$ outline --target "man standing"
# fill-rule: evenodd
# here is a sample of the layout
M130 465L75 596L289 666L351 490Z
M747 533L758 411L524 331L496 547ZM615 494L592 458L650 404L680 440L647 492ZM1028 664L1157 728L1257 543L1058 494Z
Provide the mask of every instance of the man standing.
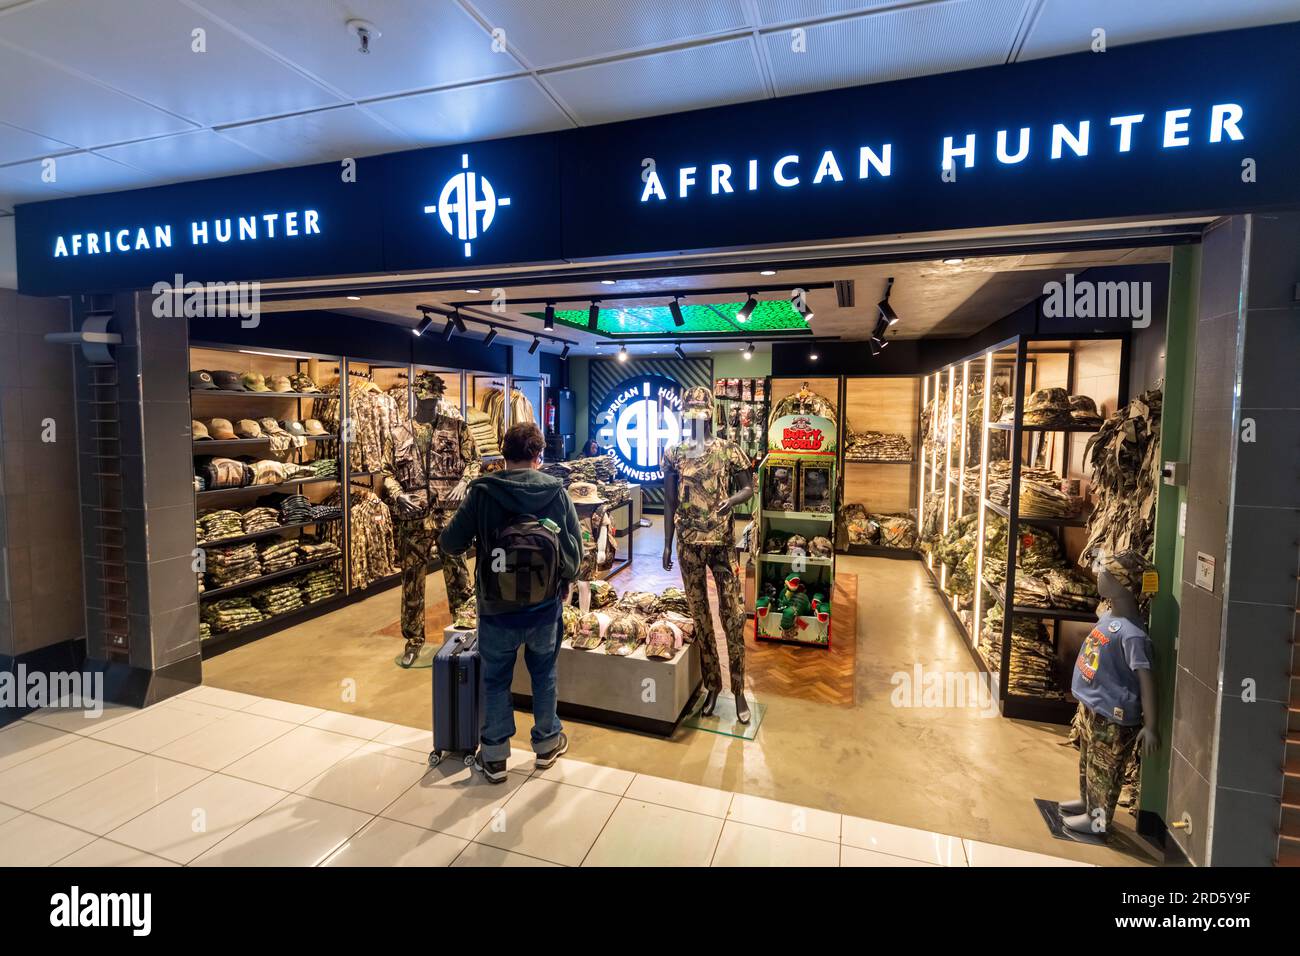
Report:
M533 725L531 740L538 770L552 766L569 745L556 712L556 663L562 635L562 606L570 584L576 579L581 557L581 537L576 511L559 479L539 471L545 442L537 425L531 422L511 426L502 445L507 468L472 482L464 502L443 531L438 543L444 554L461 555L476 542L476 590L478 602L478 648L482 666L485 700L484 722L476 764L491 783L504 783L511 739L515 731L511 686L518 649L522 644L532 684Z

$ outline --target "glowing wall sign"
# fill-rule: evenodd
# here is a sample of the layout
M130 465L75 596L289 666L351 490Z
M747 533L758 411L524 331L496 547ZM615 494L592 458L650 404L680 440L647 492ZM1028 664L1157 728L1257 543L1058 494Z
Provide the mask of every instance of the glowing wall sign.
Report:
M681 414L682 388L677 382L663 376L649 375L626 379L609 391L597 416L597 441L613 460L619 472L629 481L646 484L660 483L663 478L663 449L682 440Z
M836 426L834 420L818 416L798 414L779 417L770 424L768 442L770 450L791 453L833 455L836 447Z
M490 180L470 170L468 154L462 154L462 171L448 179L442 188L438 203L424 206L425 214L436 214L444 230L450 235L462 241L465 257L471 257L472 242L481 232L486 233L494 220L498 207L508 207L511 202L510 197L498 197Z

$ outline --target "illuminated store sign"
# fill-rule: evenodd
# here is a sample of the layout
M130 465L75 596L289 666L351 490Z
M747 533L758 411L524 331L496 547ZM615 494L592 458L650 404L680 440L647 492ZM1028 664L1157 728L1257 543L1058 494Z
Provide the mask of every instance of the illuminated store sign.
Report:
M436 214L445 232L462 242L466 259L472 255L472 241L491 227L499 207L508 207L511 202L510 197L498 197L490 180L469 169L469 154L462 154L461 164L462 170L447 180L442 189L437 203L423 206L425 214Z
M50 253L52 258L119 254L160 249L171 249L178 234L181 241L196 246L295 238L321 234L319 211L307 209L190 221L175 229L171 223L151 226L133 226L56 235Z
M1204 141L1212 144L1245 140L1243 107L1235 103L1215 103L1198 124L1191 107L1166 110L1149 118L1143 113L1112 116L1094 132L1092 120L1056 124L1036 135L1030 126L997 130L994 136L979 137L975 131L943 136L928 159L936 170L973 169L980 154L1011 167L1024 162L1037 142L1053 161L1068 156L1087 158L1092 151L1109 149L1118 154L1132 151L1135 143L1169 150L1192 145L1193 137L1204 134ZM845 182L846 177L861 180L889 177L894 168L895 148L892 142L857 147L856 155L844 155L830 148L805 157L797 153L784 154L769 165L753 157L736 166L726 163L680 166L670 175L667 189L656 167L645 169L639 201L685 199L707 192L713 196L756 191L770 184L781 189ZM989 157L989 140L994 143Z
M681 403L683 390L678 383L663 376L651 375L625 380L609 392L596 419L599 426L596 437L601 446L606 448L621 475L631 482L647 484L660 483L663 478L663 450L682 441Z
M769 429L769 446L771 450L792 453L829 455L834 453L836 445L836 426L833 420L819 416L798 414L782 416L773 421Z

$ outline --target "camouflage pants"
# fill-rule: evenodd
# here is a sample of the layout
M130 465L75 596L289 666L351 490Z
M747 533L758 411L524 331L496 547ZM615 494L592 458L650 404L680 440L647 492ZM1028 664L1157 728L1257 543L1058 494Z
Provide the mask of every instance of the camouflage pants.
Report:
M694 641L700 649L705 690L721 690L721 672L707 589L707 572L712 572L719 597L719 609L726 638L732 693L740 695L744 688L744 630L745 618L742 605L740 572L733 547L721 545L696 545L679 543L678 553L683 583L695 629Z
M398 555L402 573L402 597L401 632L409 644L422 645L425 641L425 581L428 564L436 548L437 539L454 512L432 511L424 519L398 523L396 529ZM474 595L466 562L463 556L454 556L443 554L442 567L449 606L453 610Z
M1119 725L1089 711L1081 703L1074 721L1079 733L1080 760L1079 764L1080 796L1086 806L1086 812L1095 820L1103 820L1108 830L1113 818L1125 776L1125 768L1133 756L1140 727Z

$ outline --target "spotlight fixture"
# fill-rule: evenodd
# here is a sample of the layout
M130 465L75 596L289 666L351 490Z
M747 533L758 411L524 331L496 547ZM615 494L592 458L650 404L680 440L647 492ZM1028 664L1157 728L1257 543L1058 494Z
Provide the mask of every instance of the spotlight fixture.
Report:
M560 356L560 361L566 361L570 354L571 346L566 343L563 347Z
M962 264L965 260L959 257L943 258L943 264L953 266Z
M422 319L412 331L414 336L418 337L425 333L433 325L433 319L427 312Z
M480 294L481 290L476 288L469 288L464 291L468 294Z
M456 330L454 319L449 318L443 331L442 335L443 341L449 341L453 336Z
M674 349L675 352L678 358L684 360L686 359L686 354L680 344L677 344Z
M890 295L894 281L894 277L888 277L884 297L878 304L877 308L882 320L888 323L886 325L893 325L898 321L899 317L889 304Z
M531 355L535 353L541 344L540 339L535 337L532 342L528 349L528 354Z
M807 304L805 295L796 302L794 304L796 312L803 318L806 323L810 323L814 317L814 313Z
M489 329L483 340L482 344L486 346L491 344L497 336L497 331L494 327Z
M760 271L760 275L765 276L773 276L777 274L776 270L766 269Z
M883 342L886 334L892 324L882 312L872 333L872 338L879 340Z
M553 302L547 302L545 308L543 325L545 330L553 330L555 325L555 306Z
M747 322L758 304L754 293L749 293L747 300L736 315L736 320L741 323Z
M669 306L673 321L675 326L679 327L683 326L685 322L680 303L680 298L675 296Z
M607 285L612 285L616 284L616 280L610 279L603 279L600 284Z
M467 331L463 318L461 316L459 309L456 309L453 316L453 320L457 331L463 334Z
M597 300L593 300L590 305L588 317L588 330L594 332L598 330L598 325L600 312L600 308Z
M753 356L754 352L754 346L751 341L743 352L745 360L751 360Z
M810 360L815 362L819 359L819 355L815 347L810 350L809 357Z
M626 346L622 346L619 352L617 357L619 362L626 362L628 359L628 354Z
M887 343L882 341L880 341L873 337L869 342L870 349L873 356L878 356L881 352Z
M360 301L360 296L349 295L346 296L347 300L352 301Z

